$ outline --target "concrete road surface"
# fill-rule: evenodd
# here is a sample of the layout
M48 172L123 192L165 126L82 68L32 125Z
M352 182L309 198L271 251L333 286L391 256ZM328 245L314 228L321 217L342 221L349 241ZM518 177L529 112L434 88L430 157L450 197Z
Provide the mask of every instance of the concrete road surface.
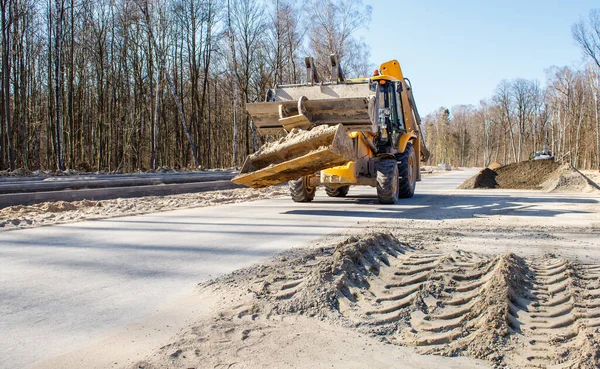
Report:
M477 170L463 170L425 178L417 187L417 193L412 199L402 200L396 205L381 205L377 203L374 188L352 188L346 199L328 198L322 191L311 204L297 204L285 198L92 221L0 233L0 368L19 368L75 350L97 341L113 330L148 316L164 305L192 291L198 282L249 265L275 253L311 242L322 236L367 221L384 221L388 219L443 219L450 216L470 218L499 211L508 215L522 211L507 204L520 196L520 201L532 201L529 194L522 192L494 195L453 191L463 180L474 174ZM548 210L535 215L551 217L557 215ZM556 196L553 201L576 201L571 198ZM583 197L580 201L598 201Z

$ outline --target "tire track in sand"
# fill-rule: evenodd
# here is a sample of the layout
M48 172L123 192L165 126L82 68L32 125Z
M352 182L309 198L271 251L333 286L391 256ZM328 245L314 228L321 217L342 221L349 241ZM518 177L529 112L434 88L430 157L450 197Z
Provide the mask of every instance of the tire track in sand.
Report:
M446 253L430 253L414 249L388 235L378 234L360 238L353 237L339 244L333 251L304 262L292 263L265 287L263 293L279 313L304 313L308 315L335 316L359 329L367 330L392 343L414 346L420 353L452 356L465 355L489 360L500 366L547 368L596 368L600 359L599 333L600 321L600 265L583 265L549 255L538 258L521 258L511 253L493 257L461 251Z

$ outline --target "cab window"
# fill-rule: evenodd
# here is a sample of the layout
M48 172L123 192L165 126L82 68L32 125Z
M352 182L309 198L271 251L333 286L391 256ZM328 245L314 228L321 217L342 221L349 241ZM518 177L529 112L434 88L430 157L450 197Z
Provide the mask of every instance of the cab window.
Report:
M379 98L378 100L380 111L383 107L388 113L386 119L386 123L390 124L392 130L404 130L404 121L402 111L402 106L399 93L397 88L398 82L389 82L383 85L379 84Z

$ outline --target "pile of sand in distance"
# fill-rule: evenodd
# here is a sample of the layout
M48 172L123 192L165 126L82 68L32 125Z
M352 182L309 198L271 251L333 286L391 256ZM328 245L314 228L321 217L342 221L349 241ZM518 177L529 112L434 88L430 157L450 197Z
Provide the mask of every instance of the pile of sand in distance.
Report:
M457 188L462 189L482 189L491 188L510 189L541 190L549 192L593 192L600 191L600 186L588 178L569 164L561 164L553 161L545 160L538 160L536 161L526 161L502 166L496 169L486 168L464 182Z

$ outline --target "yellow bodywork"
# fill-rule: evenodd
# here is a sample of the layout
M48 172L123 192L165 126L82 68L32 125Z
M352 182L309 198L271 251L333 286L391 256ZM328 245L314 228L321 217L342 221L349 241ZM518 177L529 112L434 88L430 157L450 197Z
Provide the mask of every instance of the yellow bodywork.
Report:
M327 169L321 171L321 175L320 182L324 184L328 183L345 184L355 184L359 181L357 179L356 166L356 162L352 161L340 166L334 167ZM329 182L327 180L329 179L334 179Z
M322 170L320 174L320 182L323 184L358 184L359 172L355 161L350 161L342 166L337 166ZM353 140L353 145L355 149L355 155L356 159L373 157L375 154L368 143L368 139L372 142L375 136L371 133L357 132L355 131L348 134L349 138Z

